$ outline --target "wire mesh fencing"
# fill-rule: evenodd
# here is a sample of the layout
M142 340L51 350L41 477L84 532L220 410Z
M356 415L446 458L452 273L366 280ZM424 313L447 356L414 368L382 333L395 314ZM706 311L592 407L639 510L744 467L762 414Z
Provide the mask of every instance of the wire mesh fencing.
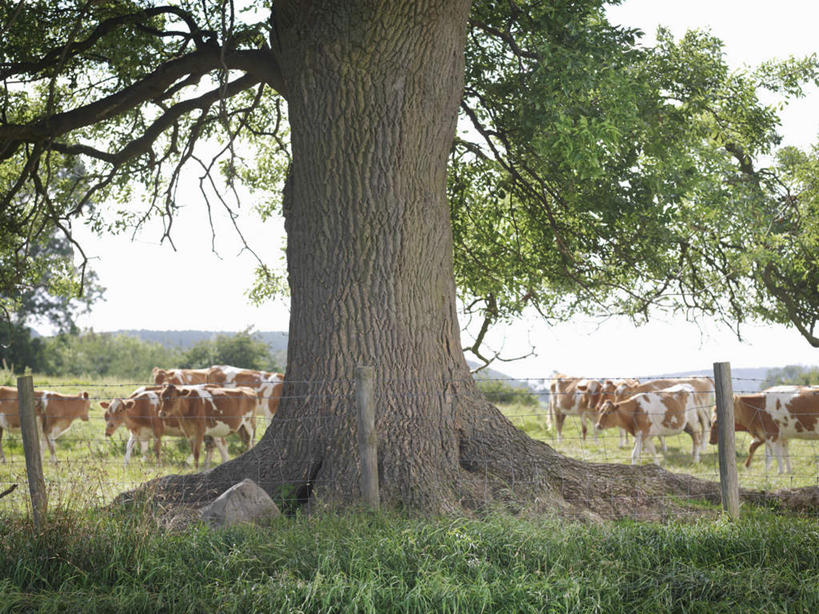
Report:
M155 413L135 414L131 417L163 421L164 432L157 451L153 430L147 425L131 433L123 421L113 429L105 414L114 399L127 399L136 394L160 394L152 384L141 382L37 382L37 390L52 390L68 396L87 393L89 406L87 421L77 417L55 440L56 463L46 447L43 451L43 465L50 503L81 507L108 503L117 495L161 476L200 471L208 460L213 466L247 451L247 433L210 431L210 438L203 437L199 468L194 466L190 440L192 420L175 431L166 424L173 416L158 417ZM718 482L720 476L716 446L710 443L710 424L699 423L700 453L694 454L694 438L681 430L674 435L643 437L639 459L634 452L635 434L622 432L618 427L598 429L602 396L596 397L585 412L567 410L559 441L557 434L556 399L561 396L578 403L583 395L576 390L560 392L551 390L557 380L596 382L603 386L609 378L581 378L549 377L524 380L537 398L538 404L498 404L500 410L514 425L535 439L542 440L564 455L593 463L647 464L655 461L667 470ZM785 450L744 431L736 434L740 487L763 490L819 485L819 448L808 423L816 424L816 412L809 403L790 412L791 420L807 426L788 440ZM0 510L26 511L28 505L25 491L26 469L21 438L7 418L3 425L2 448L6 459L0 466L0 493L17 483L21 488L0 500ZM501 472L508 480L511 489L538 478L514 465L498 468L496 458L460 458L472 477L469 489L473 494L483 478L487 501L491 499L489 474ZM321 385L288 386L285 398L310 403L337 401L356 403L354 380ZM773 406L787 390L758 391L760 381L737 377L733 381L734 393L772 401ZM355 430L355 424L339 425L340 416L324 415L296 418L308 431ZM336 475L325 472L313 482L312 487L333 486ZM713 400L690 407L698 416L711 415ZM268 426L267 422L258 414L253 439L257 443ZM786 452L791 469L779 472L777 457ZM266 475L270 457L259 457L258 476ZM295 504L300 498L297 485L289 492L282 496ZM0 394L0 405L17 399L7 390ZM565 497L594 497L596 493L565 492ZM755 454L747 469L743 468L749 451L755 445ZM281 428L285 419L280 414L273 423ZM270 400L263 394L257 396L260 403ZM279 476L279 482L287 482L288 476ZM583 434L581 414L587 425ZM669 510L674 510L674 502L669 499ZM412 454L422 454L418 445ZM645 382L652 378L633 378Z

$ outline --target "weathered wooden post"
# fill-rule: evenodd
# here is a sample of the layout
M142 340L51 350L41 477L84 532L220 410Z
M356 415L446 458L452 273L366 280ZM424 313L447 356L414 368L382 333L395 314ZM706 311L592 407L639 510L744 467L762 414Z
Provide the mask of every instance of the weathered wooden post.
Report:
M42 465L40 442L40 434L35 413L35 404L33 382L32 376L23 376L17 378L18 404L24 451L33 512L33 518L35 529L40 529L44 524L48 503Z
M732 520L739 518L739 493L736 458L734 410L730 363L713 363L714 373L718 430L718 453L720 476L720 484L723 508Z
M379 491L377 461L377 436L375 428L374 377L374 368L369 366L357 366L356 371L356 399L358 410L358 437L361 460L361 490L364 503L371 509L378 509L380 500Z

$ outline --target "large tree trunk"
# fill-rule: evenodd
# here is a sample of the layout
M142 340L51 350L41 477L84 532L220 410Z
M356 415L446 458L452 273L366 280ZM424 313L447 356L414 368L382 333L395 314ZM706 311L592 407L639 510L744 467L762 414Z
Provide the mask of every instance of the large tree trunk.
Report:
M284 196L291 306L286 384L279 411L261 442L244 456L201 475L165 478L151 486L180 501L196 502L210 499L244 477L254 478L272 495L344 505L359 501L359 460L353 376L356 365L373 365L376 370L376 422L382 503L436 513L473 508L496 501L511 501L567 511L593 510L607 516L650 514L667 505L659 496L668 493L717 498L715 484L674 476L659 469L590 465L561 457L545 444L528 439L478 394L462 353L456 313L450 218L445 192L447 158L454 136L463 83L463 53L470 0L398 0L374 4L351 1L314 3L299 11L277 0L274 45L280 44L292 132L293 163Z

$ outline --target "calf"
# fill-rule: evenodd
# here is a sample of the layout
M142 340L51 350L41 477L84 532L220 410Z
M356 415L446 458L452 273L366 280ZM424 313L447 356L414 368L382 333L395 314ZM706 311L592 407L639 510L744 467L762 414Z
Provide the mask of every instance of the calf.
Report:
M69 429L73 421L77 419L87 422L89 417L90 402L88 392L83 392L78 395L66 395L44 390L35 392L35 398L39 398L42 415L42 430L50 452L51 460L56 462L55 440Z
M193 452L195 468L198 468L202 441L206 435L222 438L244 426L251 435L251 443L255 432L255 413L258 400L256 393L250 388L177 387L171 383L163 387L160 393L158 416L163 419L173 418L177 420L182 431L190 441Z
M130 432L123 464L127 466L135 443L139 441L143 460L147 455L149 441L154 440L154 450L157 464L160 460L161 438L167 436L185 437L185 433L181 429L177 420L173 418L161 419L158 415L160 386L144 386L133 392L127 399L115 398L110 403L103 401L99 404L105 411L104 417L106 423L105 436L110 438L123 423ZM225 439L205 436L206 465L209 465L214 447L218 448L223 463L229 459Z
M745 466L749 468L754 451L763 443L770 448L771 453L776 455L779 474L792 471L788 451L788 443L790 439L819 439L819 389L807 387L778 386L762 392L753 394L734 394L733 399L735 430L748 432L753 436ZM715 445L718 441L718 432L716 419L711 427L710 442ZM766 470L770 467L771 457L766 453Z
M657 464L656 450L650 438L654 436L663 436L676 435L685 430L692 438L692 455L695 462L699 462L700 442L702 431L698 429L700 425L694 400L695 390L689 384L680 384L660 391L639 393L622 401L615 402L608 400L602 404L595 429L600 430L613 427L622 428L634 436L635 442L632 454L632 464L636 464L641 456L643 441L653 456Z
M56 451L55 440L69 429L74 420L79 419L88 421L90 404L88 392L84 392L78 395L67 395L45 390L34 390L35 416L41 442L41 447L48 446L51 460L56 463ZM18 390L13 387L1 386L0 391L0 461L5 462L5 458L2 447L2 435L4 429L18 431L20 427L18 398Z
M597 380L592 380L584 378L577 378L556 374L552 380L550 387L549 410L557 430L557 441L561 442L563 425L566 416L573 415L579 416L581 421L582 438L585 440L587 432L586 419L590 418L593 424L597 417L597 412L596 408L602 388L601 383ZM595 431L594 436L596 441L597 435Z

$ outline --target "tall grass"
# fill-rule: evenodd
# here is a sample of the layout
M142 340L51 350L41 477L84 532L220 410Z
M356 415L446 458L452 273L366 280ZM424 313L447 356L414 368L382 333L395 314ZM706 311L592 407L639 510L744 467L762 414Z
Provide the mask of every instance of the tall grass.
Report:
M547 519L525 520L496 515L482 520L409 518L387 514L280 518L267 527L245 527L216 531L195 524L182 531L158 531L145 519L113 513L56 516L41 535L34 535L18 521L0 521L0 611L167 612L726 612L819 612L819 533L814 522L756 514L738 524L707 522L665 526L629 523L590 526Z

